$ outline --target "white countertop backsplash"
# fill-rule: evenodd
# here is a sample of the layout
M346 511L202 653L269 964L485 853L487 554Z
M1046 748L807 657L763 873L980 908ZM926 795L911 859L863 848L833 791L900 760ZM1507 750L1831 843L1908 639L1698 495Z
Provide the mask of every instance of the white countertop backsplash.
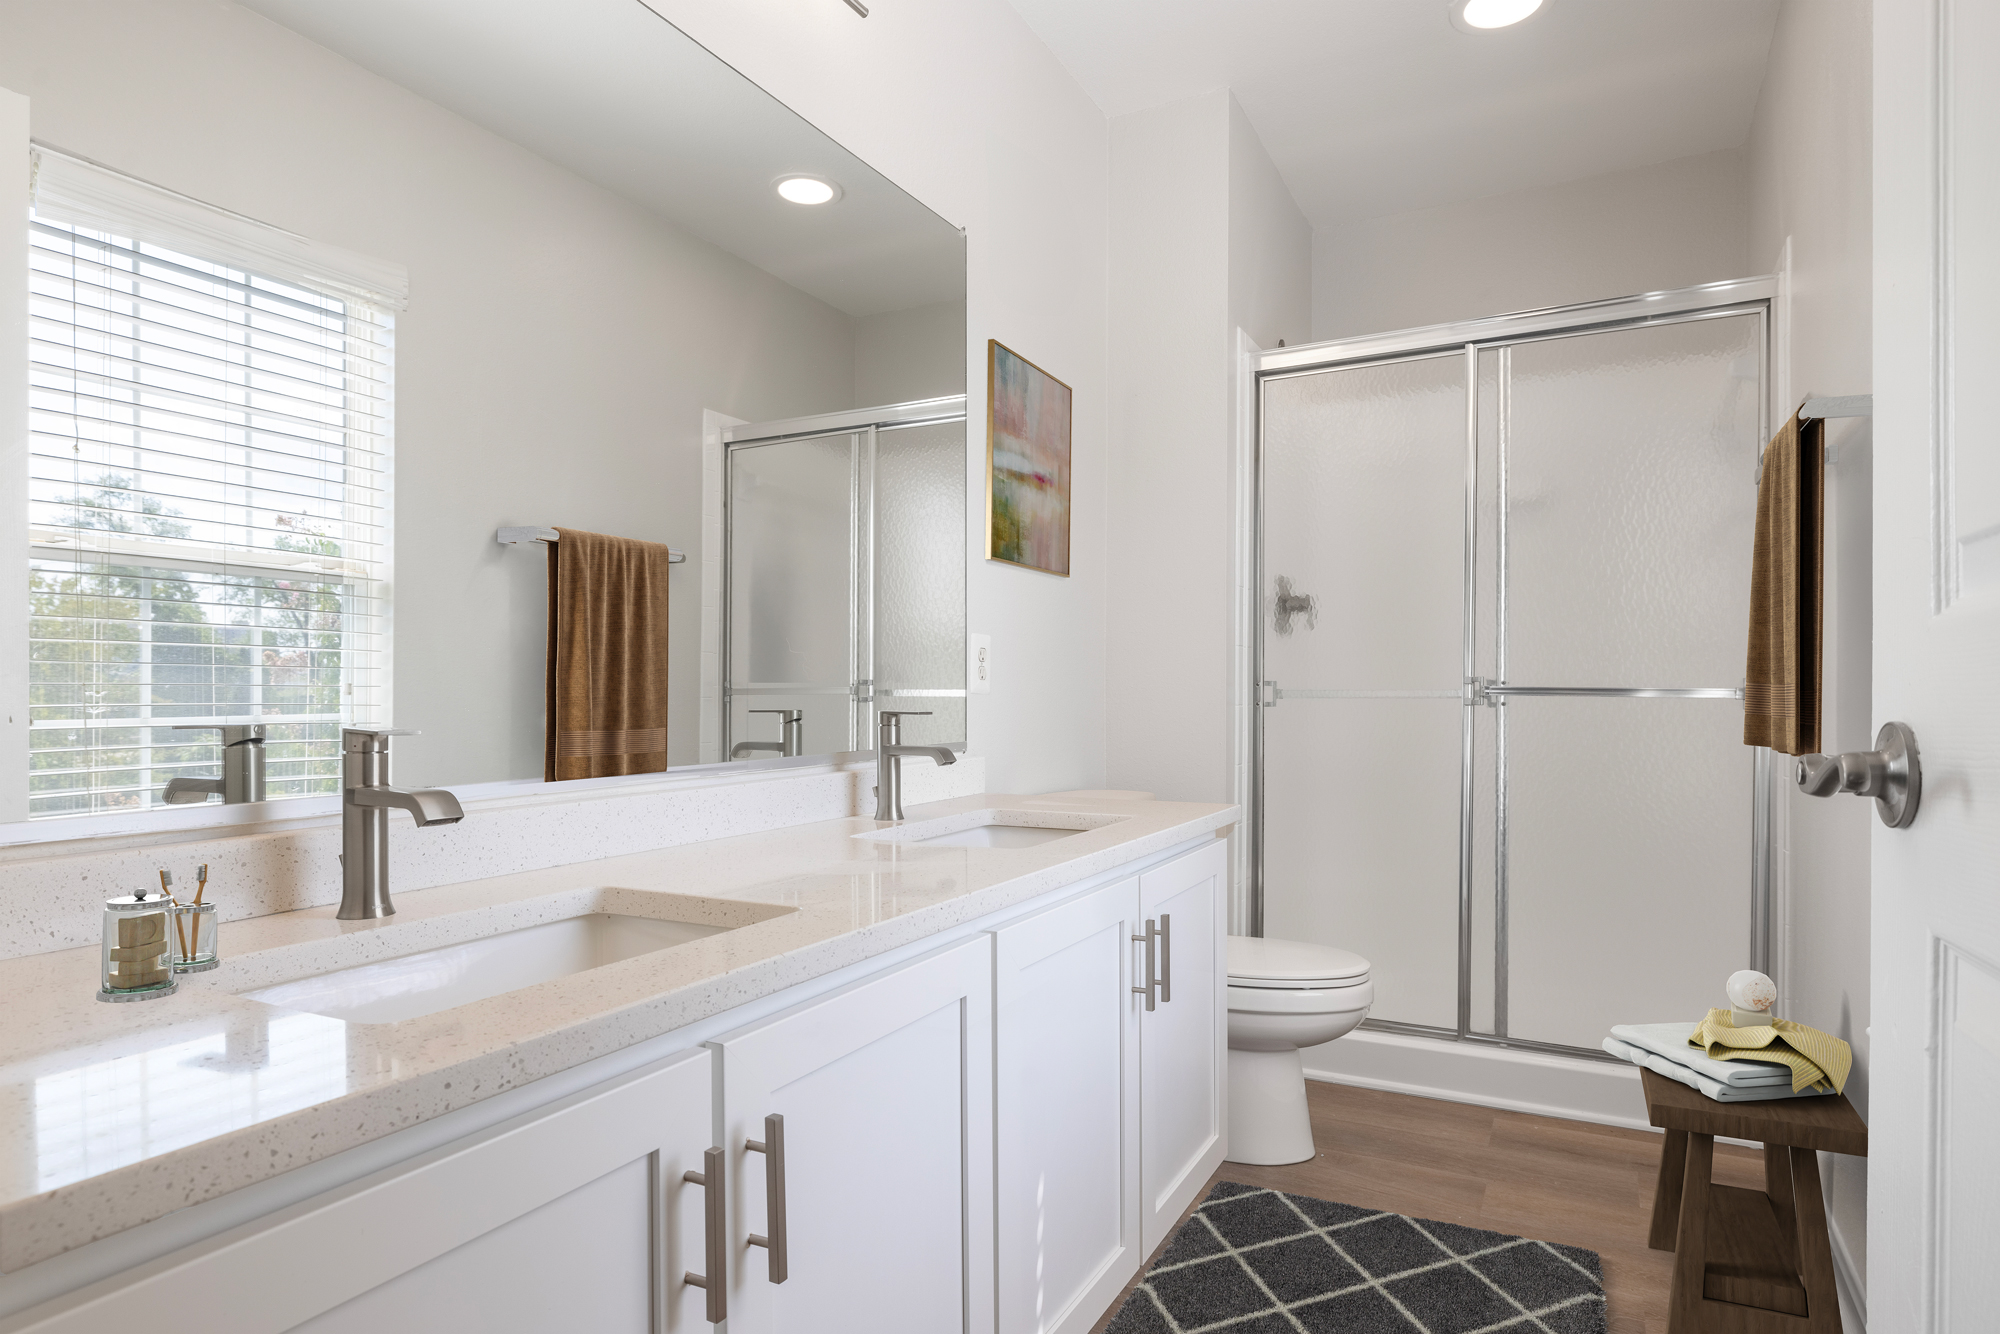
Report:
M395 816L392 919L338 922L337 826L17 861L2 868L16 956L0 963L10 1022L0 1033L0 1273L25 1266L836 971L1234 824L1234 806L1072 799L1060 808L1114 818L1033 848L928 847L866 836L885 828L855 813L873 776L867 767L693 789L620 793L599 799L491 804L450 829L419 831ZM470 922L481 936L592 910L674 916L676 896L698 896L722 933L398 1023L362 1024L264 1005L238 992L465 938ZM99 900L151 877L164 854L184 884L203 859L225 910L221 968L182 978L180 994L155 1002L109 1005L95 1001ZM1049 798L963 795L910 808L910 817L971 824L985 808L1058 809ZM980 767L973 761L923 775L973 783Z
M565 785L521 784L518 794L466 798L461 823L419 830L400 810L390 814L390 887L392 895L423 888L849 816L872 809L874 768L872 764L752 771L718 780L710 771L694 783L668 774L572 791ZM0 849L0 960L99 943L103 900L157 887L160 866L172 870L178 888L192 891L197 865L210 865L210 901L218 902L222 923L339 902L341 824L337 814L286 820L287 802L265 803L275 826L247 833L214 828L136 843L132 836L16 844ZM984 759L965 755L949 767L905 762L905 805L976 793L984 789ZM37 828L58 837L66 822L49 820Z

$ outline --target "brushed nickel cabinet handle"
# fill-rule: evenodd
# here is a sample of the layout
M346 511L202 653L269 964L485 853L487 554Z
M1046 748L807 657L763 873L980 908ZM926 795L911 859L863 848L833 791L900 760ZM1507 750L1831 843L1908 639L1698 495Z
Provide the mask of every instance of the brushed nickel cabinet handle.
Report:
M768 1237L752 1233L747 1238L749 1245L766 1247L768 1254L768 1280L776 1285L785 1282L788 1275L788 1249L785 1206L785 1173L784 1118L780 1113L765 1116L765 1140L745 1139L745 1150L766 1154L765 1176Z
M1146 919L1144 934L1131 935L1132 942L1144 944L1144 985L1131 987L1132 992L1145 996L1145 1009L1150 1012L1156 1009L1156 995L1159 979L1156 969L1159 932L1155 919Z
M1171 947L1170 914L1163 913L1159 918L1160 968L1158 980L1160 1002L1171 1003Z
M726 1232L725 1228L724 1151L721 1147L712 1147L704 1151L704 1171L684 1171L683 1181L703 1187L705 1274L686 1272L683 1279L687 1285L704 1289L706 1296L705 1320L712 1324L720 1324L726 1317Z

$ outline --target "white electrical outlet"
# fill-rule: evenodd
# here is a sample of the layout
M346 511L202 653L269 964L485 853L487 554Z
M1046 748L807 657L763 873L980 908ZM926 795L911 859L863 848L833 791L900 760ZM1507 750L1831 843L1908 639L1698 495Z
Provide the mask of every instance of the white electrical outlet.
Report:
M967 691L971 694L983 694L990 692L991 646L991 636L982 634L968 634Z

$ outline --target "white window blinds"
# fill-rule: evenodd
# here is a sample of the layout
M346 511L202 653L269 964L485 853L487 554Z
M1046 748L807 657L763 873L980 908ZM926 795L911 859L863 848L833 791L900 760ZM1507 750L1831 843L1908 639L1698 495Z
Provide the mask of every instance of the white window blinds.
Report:
M392 318L402 296L400 273L46 150L37 150L30 230L30 818L156 806L168 778L219 774L219 734L177 729L219 719L264 721L270 797L338 790L340 725L384 715Z

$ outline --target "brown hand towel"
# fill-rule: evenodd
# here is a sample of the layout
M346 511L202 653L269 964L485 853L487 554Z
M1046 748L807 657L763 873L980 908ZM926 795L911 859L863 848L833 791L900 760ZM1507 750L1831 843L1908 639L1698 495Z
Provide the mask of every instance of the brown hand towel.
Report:
M668 767L668 546L558 527L558 541L548 544L548 618L545 765L545 781L663 771Z
M1822 423L1815 418L1802 423L1795 414L1765 450L1759 482L1754 545L1745 698L1744 743L1795 755L1817 753L1820 746L1822 613L1823 456Z

